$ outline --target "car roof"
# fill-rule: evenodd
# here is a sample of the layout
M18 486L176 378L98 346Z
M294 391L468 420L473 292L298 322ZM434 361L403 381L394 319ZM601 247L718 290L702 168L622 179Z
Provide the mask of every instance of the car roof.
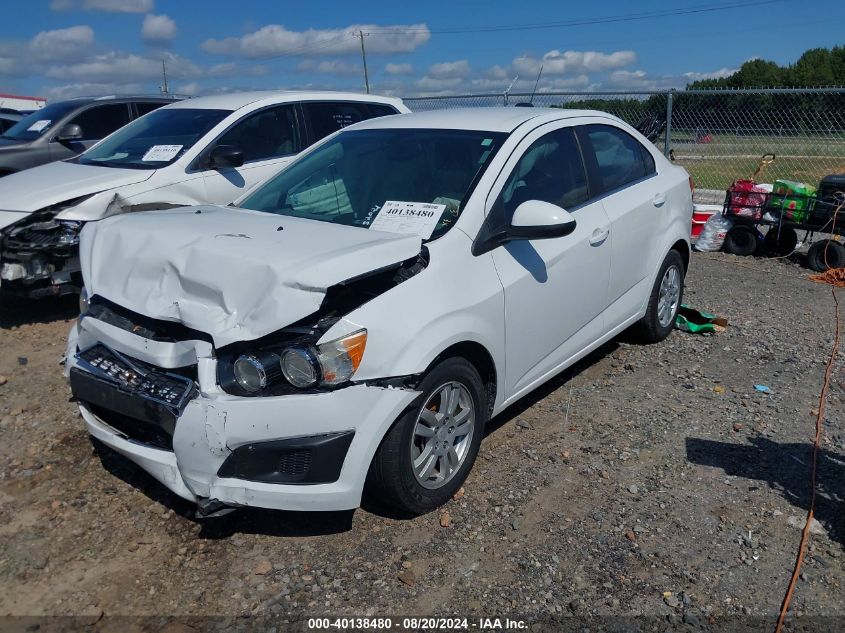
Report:
M433 110L406 114L401 117L393 117L372 119L355 124L354 129L405 128L453 129L498 132L511 132L527 121L541 117L544 121L591 116L598 116L616 119L608 114L600 111L554 108L515 107L471 107Z
M124 101L141 102L145 101L167 103L176 103L182 98L170 95L105 95L103 96L85 96L48 102L48 105L53 105L57 103L64 103L82 106L97 102L115 101L118 102Z
M401 99L349 92L319 91L278 91L259 91L228 93L194 98L169 105L168 108L194 108L235 110L252 104L267 105L290 102L314 100L345 101L355 101L390 104L395 106L401 104Z

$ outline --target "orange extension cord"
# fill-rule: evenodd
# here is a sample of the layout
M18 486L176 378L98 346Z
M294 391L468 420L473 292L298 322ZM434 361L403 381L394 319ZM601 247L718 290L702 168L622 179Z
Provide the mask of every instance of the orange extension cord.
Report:
M815 281L829 283L833 286L831 292L835 307L835 332L833 348L825 370L823 386L820 394L812 456L812 470L811 479L812 487L810 504L806 522L802 532L798 555L787 591L783 600L774 633L780 633L791 602L806 551L815 509L817 478L817 469L818 453L823 425L825 403L835 360L837 356L840 343L840 317L839 304L835 287L845 287L845 269L832 269L823 274L813 276Z

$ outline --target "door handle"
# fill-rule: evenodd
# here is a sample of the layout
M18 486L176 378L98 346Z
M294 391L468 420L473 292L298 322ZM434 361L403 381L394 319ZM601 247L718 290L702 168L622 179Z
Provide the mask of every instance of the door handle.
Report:
M595 246L601 246L608 237L610 233L610 228L598 228L593 231L589 240L590 245Z
M654 195L653 200L653 204L658 207L664 204L666 200L665 194L663 193L658 193Z

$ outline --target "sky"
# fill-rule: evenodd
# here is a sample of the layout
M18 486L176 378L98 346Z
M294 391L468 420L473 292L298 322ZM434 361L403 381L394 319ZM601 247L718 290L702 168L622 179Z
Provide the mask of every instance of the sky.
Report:
M763 58L782 64L794 62L806 48L845 45L845 1L833 0L692 0L688 2L649 0L560 1L428 0L424 2L316 0L305 2L249 0L3 0L9 4L0 23L0 92L58 99L81 95L160 92L164 59L170 92L192 95L251 89L316 89L365 90L359 33L363 31L371 92L399 96L462 94L501 94L512 84L511 92L532 92L542 66L538 91L636 91L681 87L695 79L728 75L748 59Z

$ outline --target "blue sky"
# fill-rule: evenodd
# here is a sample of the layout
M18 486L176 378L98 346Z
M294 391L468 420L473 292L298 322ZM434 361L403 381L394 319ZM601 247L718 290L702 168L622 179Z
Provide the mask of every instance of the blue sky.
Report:
M125 92L159 92L162 58L166 61L171 91L196 95L237 89L276 88L364 89L359 41L350 34L358 25L369 34L365 39L372 91L403 96L426 94L500 93L519 75L513 91L530 91L542 63L540 90L643 90L682 86L692 79L729 73L749 58L760 57L784 64L794 61L806 48L844 44L845 2L837 0L780 1L748 5L756 0L695 0L688 2L609 0L598 2L456 0L419 2L347 1L273 2L258 0L29 0L15 3L15 14L7 9L0 24L0 93L36 95L54 99L82 94ZM744 2L747 6L692 14L653 16L643 19L516 30L467 31L478 28L592 21L635 14L731 5Z

